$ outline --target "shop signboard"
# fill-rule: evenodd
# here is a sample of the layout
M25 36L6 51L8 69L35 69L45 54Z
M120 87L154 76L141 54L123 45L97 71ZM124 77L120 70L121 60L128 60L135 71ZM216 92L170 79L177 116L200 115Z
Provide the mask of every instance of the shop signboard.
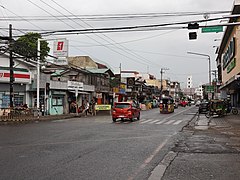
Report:
M108 104L104 105L95 105L95 109L98 111L105 110L111 110L111 105L106 105Z
M227 73L230 73L232 70L232 68L233 70L236 65L236 58L235 58L228 64L227 69Z
M53 55L56 57L68 57L68 40L66 39L58 39L54 41L53 46Z
M101 99L102 99L102 93L96 93L96 98Z
M14 68L14 72L13 77L14 75L14 81L17 83L30 83L31 81L30 76L31 78L29 70L24 68ZM10 72L9 67L6 67L0 66L0 82L9 82L10 80Z
M83 90L83 83L82 82L72 81L68 81L68 89L71 90Z

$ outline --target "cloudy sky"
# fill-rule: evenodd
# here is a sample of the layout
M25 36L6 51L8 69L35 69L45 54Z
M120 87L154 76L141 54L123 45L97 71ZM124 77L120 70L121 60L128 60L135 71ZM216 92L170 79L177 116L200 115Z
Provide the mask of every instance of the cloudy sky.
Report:
M112 28L153 25L157 25L169 23L183 22L203 20L207 15L209 19L221 17L230 13L225 13L213 14L213 12L228 11L232 11L233 0L122 0L120 1L112 0L23 0L19 1L13 0L0 0L0 35L8 35L7 29L10 23L15 28L14 35L21 35L29 31L35 31L40 32L47 31L70 30L78 30L98 28ZM45 38L57 38L66 37L69 41L69 56L87 55L96 61L106 63L113 69L115 73L119 72L120 63L122 70L132 70L152 74L160 79L160 68L169 68L165 72L163 78L181 82L185 87L187 75L192 75L194 86L208 82L208 61L206 57L186 54L189 51L210 55L211 61L212 69L216 69L215 60L216 56L215 54L216 48L220 43L223 33L201 33L201 29L197 30L197 40L189 40L188 37L189 30L186 29L187 24L169 26L165 29L161 28L149 29L141 29L124 32L121 29L120 32L96 33L46 36ZM215 21L205 22L200 23L201 26L223 23L225 22L219 20Z

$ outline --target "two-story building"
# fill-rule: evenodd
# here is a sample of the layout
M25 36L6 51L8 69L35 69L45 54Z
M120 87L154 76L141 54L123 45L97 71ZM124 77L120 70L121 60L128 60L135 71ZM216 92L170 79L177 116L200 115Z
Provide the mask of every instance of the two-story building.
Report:
M235 106L240 106L240 50L239 52L240 44L240 28L239 24L234 26L227 26L219 48L218 51L218 55L216 60L217 62L218 74L218 78L221 84L220 88L221 92L221 96L222 98L226 98L231 97L232 105ZM240 14L240 0L235 0L234 3L232 11L232 15ZM238 17L233 17L235 18L230 18L229 23L235 23L240 22L240 18Z

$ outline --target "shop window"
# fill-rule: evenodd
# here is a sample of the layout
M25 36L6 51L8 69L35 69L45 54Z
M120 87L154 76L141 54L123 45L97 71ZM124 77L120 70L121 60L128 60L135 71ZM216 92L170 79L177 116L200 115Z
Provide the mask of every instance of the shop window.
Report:
M63 98L61 97L53 97L52 100L52 105L55 106L62 106L63 104Z
M9 108L10 104L10 95L5 93L0 93L0 108ZM19 95L19 92L18 94L14 94L13 101L14 101L13 103L14 107L18 107L23 105L24 103L24 95Z
M21 106L25 103L23 102L24 96L20 95L19 95L14 95L14 106L16 107Z

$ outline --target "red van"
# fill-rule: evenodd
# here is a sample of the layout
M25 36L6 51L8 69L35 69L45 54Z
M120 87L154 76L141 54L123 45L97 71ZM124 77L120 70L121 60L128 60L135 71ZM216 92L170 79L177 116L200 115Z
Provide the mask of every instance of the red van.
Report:
M130 119L130 121L133 121L134 118L137 118L138 121L140 118L140 109L138 104L134 102L115 102L112 111L112 118L113 122L116 122L116 119L121 118L121 120L128 119Z

